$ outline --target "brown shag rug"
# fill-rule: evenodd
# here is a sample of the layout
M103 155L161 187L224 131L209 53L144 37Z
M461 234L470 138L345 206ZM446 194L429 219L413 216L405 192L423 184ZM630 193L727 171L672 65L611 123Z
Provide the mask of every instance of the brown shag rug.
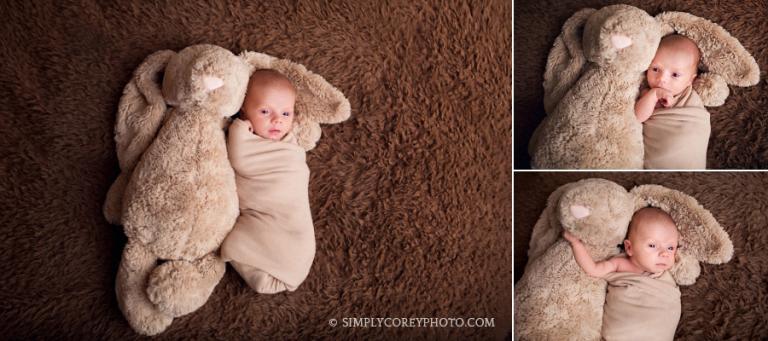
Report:
M527 253L533 227L545 206L547 197L559 186L586 178L600 177L613 181L628 189L641 184L657 184L689 194L712 213L729 235L734 245L734 255L730 262L720 265L702 264L701 274L694 285L681 287L682 297L682 313L675 340L762 340L768 338L768 287L766 283L768 276L768 200L765 191L768 186L768 173L655 173L651 172L643 173L564 173L526 173L515 173L514 244L514 277L516 283L523 274L527 259Z
M145 1L81 1L63 3L30 1L5 2L0 8L0 192L0 288L0 336L11 339L123 339L136 337L118 309L114 291L115 276L126 239L120 227L107 224L100 208L118 169L112 132L118 100L132 72L148 54L163 49L179 50L192 44L213 43L235 51L252 50L292 60L323 76L351 99L352 118L338 125L325 126L317 148L308 153L311 204L317 236L317 254L308 279L295 293L256 295L230 267L205 306L177 320L156 339L350 339L509 339L512 321L511 218L511 76L512 4L506 1L397 1L381 6L378 1L316 2L277 1L157 4ZM494 327L344 328L344 317L439 318L493 318ZM329 319L338 319L337 327L329 326Z
M711 133L707 158L707 167L717 169L768 169L768 83L766 77L768 64L768 2L761 0L742 1L736 0L719 1L715 3L706 1L662 0L638 1L547 0L543 1L517 1L514 5L514 72L515 168L530 168L530 157L527 150L529 142L534 130L545 116L542 85L547 56L564 22L574 13L582 8L600 8L611 4L624 3L640 8L653 15L666 11L686 12L709 20L718 24L740 41L756 60L761 70L761 82L751 87L730 87L730 95L723 106L708 108L711 115Z

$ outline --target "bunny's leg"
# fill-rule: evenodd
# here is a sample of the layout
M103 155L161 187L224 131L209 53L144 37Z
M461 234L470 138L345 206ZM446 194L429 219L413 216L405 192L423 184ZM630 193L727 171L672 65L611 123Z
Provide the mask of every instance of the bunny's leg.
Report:
M173 317L160 311L148 298L145 291L148 275L156 267L157 257L142 245L135 242L129 242L124 250L116 281L116 292L119 307L132 328L142 335L154 335L163 331L171 324Z
M225 272L225 263L213 252L195 261L175 260L167 262L157 267L150 277L147 292L150 300L162 311L174 317L185 315L194 311L201 307L208 299L216 285L219 283Z

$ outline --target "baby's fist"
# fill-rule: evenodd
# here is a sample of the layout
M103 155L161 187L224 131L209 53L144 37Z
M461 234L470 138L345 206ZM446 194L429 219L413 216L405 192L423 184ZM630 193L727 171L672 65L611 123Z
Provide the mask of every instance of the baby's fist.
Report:
M656 95L657 101L657 108L661 107L668 108L675 104L675 95L670 91L665 89L659 88L654 89Z
M575 242L579 241L580 239L566 230L563 230L563 238L572 243Z

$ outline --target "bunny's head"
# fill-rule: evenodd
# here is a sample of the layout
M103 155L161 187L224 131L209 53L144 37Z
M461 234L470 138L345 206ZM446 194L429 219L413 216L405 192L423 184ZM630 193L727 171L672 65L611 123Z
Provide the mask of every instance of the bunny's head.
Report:
M184 49L170 59L166 68L162 85L162 93L168 105L184 109L195 106L222 117L232 116L237 112L244 98L251 68L248 64L229 51L221 47L213 45L194 45Z
M594 247L612 249L622 242L626 234L629 222L635 209L634 201L628 191L621 186L613 182L601 179L586 179L576 183L573 187L563 193L558 206L559 218L563 228L580 238L584 243Z
M587 59L601 67L611 67L625 71L633 71L640 72L645 70L651 62L662 35L659 23L646 12L635 7L624 5L613 5L601 8L595 12L588 18L584 28L583 41L584 52Z

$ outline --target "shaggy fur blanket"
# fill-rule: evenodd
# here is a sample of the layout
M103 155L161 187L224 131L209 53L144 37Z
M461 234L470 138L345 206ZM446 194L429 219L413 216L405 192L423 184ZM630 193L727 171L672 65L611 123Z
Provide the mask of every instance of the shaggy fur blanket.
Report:
M156 339L453 339L505 339L512 331L511 210L511 76L512 4L508 1L395 1L385 4L375 1L224 1L214 2L80 1L65 2L9 1L0 6L0 165L0 303L0 335L8 339L127 339L137 337L118 309L114 287L120 256L126 241L122 228L108 224L101 211L107 190L119 172L113 132L119 98L134 69L151 53L164 49L178 50L197 43L213 43L237 53L249 49L300 63L332 83L349 98L353 116L343 123L325 126L317 147L307 154L310 202L318 249L309 275L296 292L265 295L254 293L230 266L204 307L178 319ZM354 318L464 318L465 327L351 327ZM494 327L466 327L469 318L493 319Z

